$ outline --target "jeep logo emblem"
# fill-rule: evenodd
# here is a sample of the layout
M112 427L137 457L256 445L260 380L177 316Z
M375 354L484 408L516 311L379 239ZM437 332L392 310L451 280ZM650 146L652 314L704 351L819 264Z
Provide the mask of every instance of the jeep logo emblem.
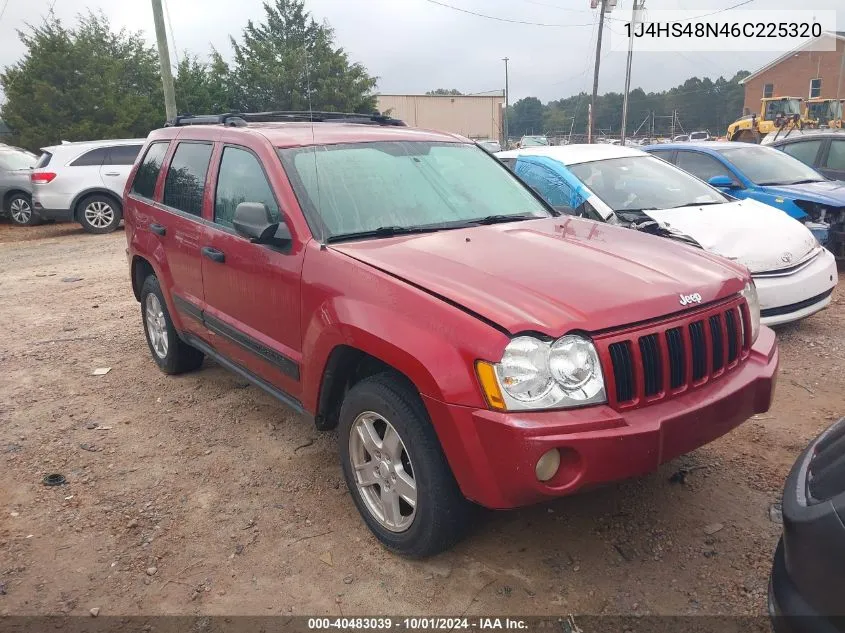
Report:
M680 294L680 306L686 306L694 303L699 305L702 301L702 297L699 293L687 294L689 295Z

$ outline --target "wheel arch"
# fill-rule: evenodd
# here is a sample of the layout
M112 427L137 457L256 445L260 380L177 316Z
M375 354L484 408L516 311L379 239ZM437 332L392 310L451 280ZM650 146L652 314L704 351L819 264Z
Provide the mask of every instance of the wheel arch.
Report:
M118 204L121 214L123 210L123 203L122 198L109 189L102 187L94 187L83 190L75 196L70 206L73 212L74 220L79 221L80 210L80 203L86 198L93 195L101 195L109 198L113 201Z
M12 198L16 195L20 194L25 196L31 200L32 196L31 192L25 190L21 188L12 188L6 192L3 196L2 201L2 209L5 211L9 211L9 206Z
M131 280L133 293L137 301L141 301L141 291L145 278L150 275L158 275L150 262L140 255L133 255L131 263Z

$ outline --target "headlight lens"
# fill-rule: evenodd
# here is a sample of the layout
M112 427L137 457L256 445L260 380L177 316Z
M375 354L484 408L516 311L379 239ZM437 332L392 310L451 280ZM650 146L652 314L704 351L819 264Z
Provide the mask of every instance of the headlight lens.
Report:
M741 293L747 302L751 320L751 346L756 341L760 328L760 321L761 315L760 310L760 306L755 284L752 280L751 282L747 283Z
M496 380L500 389L504 407L509 410L519 410L559 408L606 402L604 380L598 355L592 341L580 335L567 335L550 343L530 336L515 337L507 346L500 362L494 365ZM496 399L488 393L488 399L492 403ZM482 381L485 391L490 387Z

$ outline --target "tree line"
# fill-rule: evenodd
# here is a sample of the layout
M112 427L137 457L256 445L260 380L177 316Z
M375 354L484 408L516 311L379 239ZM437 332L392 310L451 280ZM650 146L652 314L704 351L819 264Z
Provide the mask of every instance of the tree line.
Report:
M627 132L631 136L643 121L647 121L639 135L651 134L651 113L655 114L655 134L668 134L671 130L671 115L677 110L679 122L687 132L694 130L709 130L714 134L723 134L729 124L742 115L744 88L739 82L751 73L742 70L729 79L722 77L716 79L692 77L680 85L665 91L646 93L639 87L631 91L629 97ZM580 94L543 104L537 97L526 97L514 103L508 110L509 135L515 137L530 134L586 134L590 94ZM594 129L609 135L619 135L621 126L623 93L611 92L597 97Z
M23 58L0 73L0 83L7 99L0 110L0 116L12 130L11 142L33 150L65 140L69 141L144 136L164 123L165 117L157 51L145 42L141 32L115 31L102 13L81 14L74 25L67 26L51 12L40 25L18 31L26 50ZM185 53L175 69L176 109L181 113L213 113L233 111L314 110L369 112L376 110L375 80L360 63L351 62L345 50L335 45L333 30L326 24L317 23L304 7L304 0L272 0L264 3L264 20L257 22L249 21L240 38L230 37L234 55L229 63L214 49L206 59Z

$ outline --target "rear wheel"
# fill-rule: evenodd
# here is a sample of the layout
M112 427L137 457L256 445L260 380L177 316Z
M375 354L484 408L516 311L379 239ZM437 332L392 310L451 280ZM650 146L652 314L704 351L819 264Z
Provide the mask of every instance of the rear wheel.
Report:
M339 429L340 449L345 479L356 506L370 529L386 547L403 555L421 557L437 554L455 544L467 530L472 506L462 495L452 474L425 409L417 393L400 377L389 372L363 379L349 391L342 404Z
M9 200L8 207L10 217L13 223L23 226L30 226L40 223L37 217L33 212L31 198L24 194L13 194Z
M118 226L122 218L122 206L113 199L104 195L97 194L84 198L77 207L76 216L85 231L95 234L102 234L114 231Z
M179 374L197 369L202 365L204 354L180 339L176 331L168 311L158 279L153 275L149 275L144 282L141 293L141 311L146 339L154 360L162 371L167 374Z

